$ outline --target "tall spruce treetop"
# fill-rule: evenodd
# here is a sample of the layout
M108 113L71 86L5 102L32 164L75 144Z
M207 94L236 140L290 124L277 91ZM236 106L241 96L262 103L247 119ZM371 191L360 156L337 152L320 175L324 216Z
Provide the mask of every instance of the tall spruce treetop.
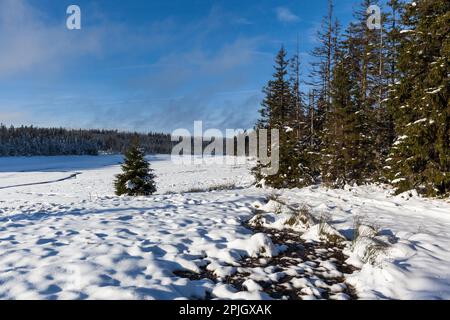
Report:
M300 140L300 137L304 134L306 129L305 108L303 101L303 95L301 89L301 83L300 66L299 39L297 39L297 49L295 55L291 58L290 63L290 82L292 93L292 108L295 112L295 116L291 120L292 123L289 125L294 129L296 136L297 140Z
M332 84L333 72L336 62L337 49L339 45L340 31L340 25L334 14L334 5L333 0L328 0L327 13L323 18L321 27L316 36L318 45L313 50L311 54L314 58L311 64L310 83L312 90L310 93L310 107L308 111L308 121L310 125L310 142L311 150L310 154L315 156L315 169L317 173L320 171L320 159L325 137L324 133L327 129L325 128L328 114L331 110L332 98Z
M339 35L339 23L334 16L334 7L333 0L328 0L328 10L327 15L323 17L321 28L317 35L318 46L314 48L311 54L315 58L312 64L312 68L311 77L312 81L311 85L315 87L317 93L317 101L321 103L318 107L319 114L321 114L328 110L331 102L331 90L332 72L335 61L336 45Z
M387 79L389 86L393 86L398 80L400 76L397 67L397 63L399 52L401 33L401 18L402 10L403 6L401 0L389 0L387 3L389 7L389 11L386 17L386 35L385 46L387 49L386 55L387 55L386 67Z
M380 2L369 0L362 0L359 7L354 12L355 21L351 23L347 31L344 43L352 60L349 71L352 79L352 99L358 108L357 112L360 137L358 141L359 154L364 160L361 170L361 176L366 183L383 178L382 173L383 163L393 139L393 127L391 118L387 111L386 96L387 98L388 58L386 47L386 30L384 26L387 17L382 14L381 29L369 28L367 24L369 16L367 10L370 6Z
M156 192L156 186L154 180L155 176L152 169L150 167L149 162L145 159L145 155L138 142L136 140L125 154L125 160L122 166L123 173L116 176L115 187L116 193L117 195L142 196L150 195Z
M265 97L262 103L262 107L260 111L261 117L257 125L258 128L262 128L269 129L276 128L280 129L295 112L291 107L292 105L292 94L289 82L288 75L289 60L287 58L287 53L284 47L282 47L277 54L275 61L273 79L269 81L267 85L263 90Z
M450 2L446 0L420 0L405 5L402 24L406 27L401 32L401 39L398 66L401 77L393 92L390 107L394 118L397 137L387 162L392 183L400 193L414 188L420 193L430 196L444 196L450 194L450 95L449 70L450 48Z

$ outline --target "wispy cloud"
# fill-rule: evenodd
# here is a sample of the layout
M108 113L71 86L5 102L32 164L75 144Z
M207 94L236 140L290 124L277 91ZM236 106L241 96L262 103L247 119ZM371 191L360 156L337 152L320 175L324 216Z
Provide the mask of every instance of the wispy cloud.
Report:
M160 66L151 70L146 77L137 80L131 85L143 88L153 97L166 97L176 92L183 93L183 96L171 99L164 99L154 100L138 103L139 117L130 120L129 126L136 128L154 127L156 126L169 129L190 126L195 120L202 120L210 127L242 126L247 127L253 123L257 114L259 93L254 90L241 90L250 84L248 77L260 57L255 54L263 40L258 38L239 38L229 43L225 43L218 49L211 51L199 45L188 51L178 51L163 57L154 65ZM115 114L107 111L106 118L100 117L99 122Z
M134 59L112 63L102 64L101 70L112 75L120 74L109 87L95 93L63 88L59 91L55 88L45 95L37 93L21 98L16 105L25 113L16 117L1 115L8 122L18 124L24 123L45 126L53 125L110 128L145 131L152 130L170 131L179 127L190 127L195 120L203 120L208 127L250 127L257 115L259 92L252 90L255 86L251 80L261 59L267 60L267 56L261 54L265 40L259 36L241 36L226 38L211 45L210 39L228 27L233 16L215 5L206 16L182 24L170 17L144 25L130 27L115 24L106 34L99 32L95 35L99 43L98 47L91 47L80 41L84 48L69 46L71 33L62 26L49 25L45 19L34 18L38 12L23 0L0 0L3 7L7 1L9 12L15 12L16 17L28 17L21 29L17 23L10 27L10 31L20 40L17 46L13 37L4 37L9 43L7 53L0 51L0 82L4 74L8 80L11 75L20 75L40 69L47 70L54 64L64 71L65 63L72 63L76 57L89 54L103 55L129 53L130 47L141 55L152 56L151 51L162 52L147 61ZM112 38L127 39L125 47L121 47L108 41ZM34 38L36 42L24 53L21 46ZM22 54L26 60L22 65L17 60ZM53 49L52 42L60 42L58 50ZM0 111L7 111L6 107L0 106ZM90 28L80 30L81 35ZM89 116L76 117L77 113ZM111 26L101 23L103 28ZM79 119L74 125L73 118ZM60 97L74 93L65 98ZM53 86L54 81L48 83Z
M81 56L88 54L98 53L100 49L100 36L98 28L92 28L88 31L82 33L68 31L63 23L53 25L42 22L46 20L45 14L34 7L24 0L2 0L0 3L0 36L2 49L0 51L0 78L27 72L35 73L38 69L46 72L59 67L77 56Z
M32 1L24 0L0 0L0 84L7 84L1 88L15 104L0 104L0 120L16 124L31 124L43 126L94 127L144 131L151 130L170 131L179 127L188 127L196 120L204 120L205 126L228 128L240 127L249 128L255 120L261 96L258 87L262 86L266 75L270 75L272 55L267 44L269 35L253 31L235 34L229 29L258 22L251 14L252 20L240 18L244 13L231 11L219 6L213 6L201 16L185 21L176 16L166 16L154 20L131 25L124 22L111 19L107 14L94 17L97 21L79 31L67 31L63 19L54 19ZM70 68L75 71L72 84ZM21 114L11 114L16 110L20 110ZM8 94L8 87L14 89ZM244 26L250 30L253 26Z
M246 18L242 17L236 17L232 22L239 25L253 25L254 23L250 20Z
M299 21L300 19L297 15L292 12L289 8L285 7L279 7L275 9L277 17L278 20L284 23L291 23Z

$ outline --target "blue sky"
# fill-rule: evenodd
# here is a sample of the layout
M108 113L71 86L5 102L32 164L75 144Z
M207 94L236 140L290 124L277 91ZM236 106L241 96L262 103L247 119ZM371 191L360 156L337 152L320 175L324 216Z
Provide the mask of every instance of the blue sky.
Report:
M314 35L320 27L322 17L326 12L327 0L299 0L295 1L275 0L165 0L0 0L0 122L9 125L62 126L72 128L110 128L133 131L157 131L170 132L177 128L192 128L194 120L204 120L204 128L251 128L257 117L262 87L271 76L274 55L283 43L292 54L296 44L297 32L300 37L300 48L305 74L309 60L308 53L315 44ZM78 4L82 11L82 30L66 30L66 8L71 4ZM347 23L351 17L352 6L357 2L350 0L337 0L336 13L343 23Z

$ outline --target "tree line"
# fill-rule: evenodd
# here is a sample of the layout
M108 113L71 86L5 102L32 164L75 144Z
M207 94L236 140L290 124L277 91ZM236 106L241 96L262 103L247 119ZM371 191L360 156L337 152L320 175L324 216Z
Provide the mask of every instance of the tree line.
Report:
M0 156L47 156L72 155L125 154L131 146L133 146L137 140L144 154L171 154L174 146L181 141L172 140L172 136L169 134L151 132L146 134L134 132L121 132L116 130L82 129L73 130L62 128L41 128L30 126L10 127L0 124ZM237 154L237 137L233 138L222 138L223 148L223 154ZM179 139L187 139L191 141L191 155L195 154L199 137L183 137ZM200 152L203 152L212 141L205 138L200 141ZM226 150L229 142L233 144L233 150ZM213 150L212 154L215 155L218 150ZM248 140L246 144L248 148Z
M280 169L277 175L265 176L260 171L265 166L260 163L252 170L259 183L278 188L302 187L321 182L332 187L342 187L347 184L361 184L379 182L392 184L399 193L414 189L427 196L448 196L450 192L450 133L449 70L450 48L450 2L446 0L420 0L413 2L394 0L387 1L388 10L383 11L381 28L372 30L367 27L367 8L378 1L364 0L354 12L354 20L344 30L334 14L334 4L330 0L328 10L317 38L319 44L311 53L314 58L309 76L300 74L300 57L297 51L290 59L282 46L275 59L273 78L267 83L256 129L280 129L280 135Z
M60 128L37 128L32 126L8 127L0 124L0 156L44 156L67 155L96 155L104 153L112 154L123 153L127 150L134 140L138 138L145 153L150 154L170 154L173 146L170 135L161 133L150 133L146 134L138 133L120 132L116 130L72 130Z

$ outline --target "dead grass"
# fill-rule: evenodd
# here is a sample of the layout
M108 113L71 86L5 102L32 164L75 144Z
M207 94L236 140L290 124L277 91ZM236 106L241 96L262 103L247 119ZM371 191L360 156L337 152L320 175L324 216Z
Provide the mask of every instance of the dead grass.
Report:
M363 262L368 263L374 265L378 262L377 261L378 256L385 254L385 253L389 246L390 245L386 243L375 238L372 238L373 243L368 246L366 250L363 258Z
M314 218L310 211L309 207L303 204L299 208L295 208L291 207L289 208L293 211L293 215L287 220L285 224L290 226L292 227L296 225L301 224L305 226L306 227L310 227L312 222L313 224L314 222Z
M364 253L363 262L372 264L372 265L376 264L378 256L385 254L385 253L389 246L389 244L376 238L379 233L380 228L376 225L372 224L362 223L361 217L355 216L353 223L353 237L351 246L354 249L359 241L364 241L361 239L366 238L369 243ZM366 234L361 234L361 227L367 227L371 231Z

